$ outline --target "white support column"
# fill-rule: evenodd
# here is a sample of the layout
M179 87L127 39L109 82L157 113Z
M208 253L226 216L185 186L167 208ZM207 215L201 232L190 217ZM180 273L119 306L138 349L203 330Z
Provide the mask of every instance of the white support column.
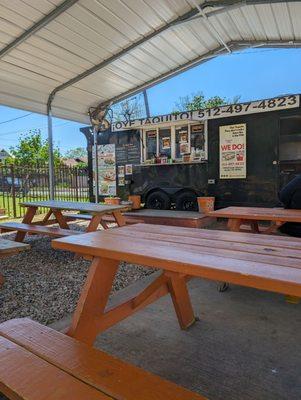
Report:
M54 165L53 144L53 136L52 117L51 104L49 104L48 107L48 148L49 156L48 154L49 160L49 164L48 162L49 168L49 186L50 200L54 200L55 194L55 176Z
M94 127L93 134L93 153L94 155L93 160L94 158L93 167L94 191L95 199L95 203L98 203L99 201L99 180L98 161L98 142L97 144L98 134L97 129L98 128Z

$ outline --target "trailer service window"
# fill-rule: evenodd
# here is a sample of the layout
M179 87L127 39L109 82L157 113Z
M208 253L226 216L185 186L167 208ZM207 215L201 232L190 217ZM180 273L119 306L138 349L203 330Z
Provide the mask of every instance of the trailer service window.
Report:
M148 163L155 162L155 159L161 158L171 160L178 162L194 162L207 160L207 138L204 123L165 126L164 127L158 126L151 129L142 129L142 134L143 142L145 146L143 154L143 161Z

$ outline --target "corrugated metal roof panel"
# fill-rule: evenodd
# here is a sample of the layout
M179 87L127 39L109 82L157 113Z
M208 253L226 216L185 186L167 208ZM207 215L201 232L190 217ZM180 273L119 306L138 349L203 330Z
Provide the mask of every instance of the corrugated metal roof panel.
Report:
M0 63L0 103L15 107L45 113L48 96L55 88L105 60L119 53L137 41L142 39L179 17L194 9L195 5L192 0L80 0L5 55ZM259 44L272 41L282 43L297 41L301 44L301 2L289 2L285 1L271 4L267 1L262 4L250 5L242 4L228 7L208 7L204 9L208 21L202 16L191 21L176 25L123 54L98 71L56 94L53 104L53 114L60 117L87 122L87 111L90 106L121 96L163 76L184 66L188 67L191 62L196 63L200 58L223 48L223 42L233 47L237 42ZM0 0L0 50L61 4L61 0Z

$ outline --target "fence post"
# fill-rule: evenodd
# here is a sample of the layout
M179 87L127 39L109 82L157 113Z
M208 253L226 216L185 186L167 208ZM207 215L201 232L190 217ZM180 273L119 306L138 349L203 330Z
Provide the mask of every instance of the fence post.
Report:
M78 186L78 176L79 170L76 166L75 170L76 174L75 172L75 178L76 194L76 200L78 203L79 199Z
M16 207L16 203L15 186L15 174L14 165L12 165L10 166L12 182L12 187L11 191L12 195L13 209L13 215L15 219L17 216Z

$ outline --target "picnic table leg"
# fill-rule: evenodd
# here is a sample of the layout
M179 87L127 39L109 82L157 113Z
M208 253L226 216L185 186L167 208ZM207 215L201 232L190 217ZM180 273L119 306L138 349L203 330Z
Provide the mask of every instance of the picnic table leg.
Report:
M27 211L22 221L22 223L29 224L31 223L35 215L38 208L39 207L28 207ZM24 232L18 231L15 237L15 241L18 242L23 242L24 239L26 235L26 232Z
M49 210L44 217L42 222L45 223L47 222L52 214L52 210Z
M69 335L85 343L92 345L99 331L97 322L105 310L112 287L115 276L119 266L119 261L96 257L93 260L76 308L70 328L67 333Z
M166 274L169 278L167 283L169 290L173 303L175 310L181 329L186 329L190 326L195 322L195 318L190 298L187 287L186 282L185 276L178 273L166 272Z
M104 215L99 214L95 214L97 215L92 216L92 218L86 229L86 232L92 232L96 231L98 227L101 222L102 216Z
M120 211L116 211L112 213L114 217L116 222L119 227L127 225L126 224L126 220L124 216L125 215L122 215Z
M0 276L0 289L4 283L4 277L1 273Z
M50 211L55 217L61 229L70 229L69 225L68 225L66 220L61 211L56 209L51 209Z
M238 232L240 231L240 227L242 223L242 220L240 219L233 218L232 220L231 217L228 221L228 228L229 230L234 232Z
M251 232L254 233L260 233L259 228L258 221L254 220L251 220L250 222Z

